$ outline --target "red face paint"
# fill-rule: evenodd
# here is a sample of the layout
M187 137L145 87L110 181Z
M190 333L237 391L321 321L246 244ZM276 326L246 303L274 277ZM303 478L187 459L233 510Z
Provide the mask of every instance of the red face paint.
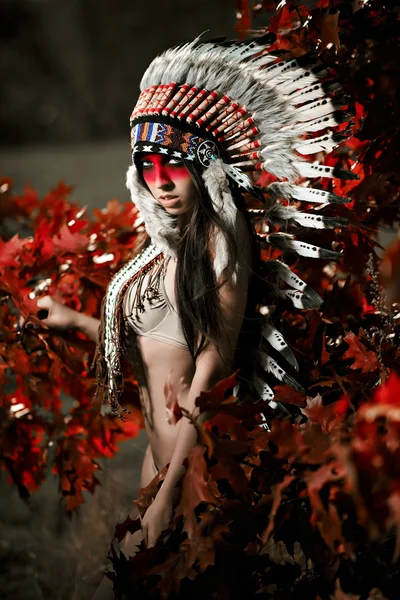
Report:
M177 218L177 224L179 228L189 223L195 205L198 197L196 188L189 171L186 167L181 159L164 155L149 153L142 156L139 160L138 167L141 172L148 189L155 201L159 203L165 210L169 214Z
M170 156L155 154L146 154L140 161L143 177L146 183L149 187L153 186L162 187L162 185L174 183L181 183L185 180L191 180L190 174L183 162Z

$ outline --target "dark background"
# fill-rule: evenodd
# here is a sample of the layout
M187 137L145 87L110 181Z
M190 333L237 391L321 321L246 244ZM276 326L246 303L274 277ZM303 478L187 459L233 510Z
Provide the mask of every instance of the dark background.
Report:
M129 141L129 117L137 99L141 76L148 65L157 54L170 46L209 30L212 36L225 35L234 37L235 10L233 0L0 0L1 46L0 74L1 82L0 109L0 167L2 174L13 177L18 193L27 181L43 194L60 180L78 186L73 196L90 207L103 206L107 200L116 197L121 201L129 198L124 184L125 172L130 162Z

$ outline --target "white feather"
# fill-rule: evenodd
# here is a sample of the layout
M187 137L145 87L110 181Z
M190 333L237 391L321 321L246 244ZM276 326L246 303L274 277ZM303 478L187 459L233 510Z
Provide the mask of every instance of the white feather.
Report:
M284 339L282 335L271 323L267 321L263 324L262 329L262 334L270 345L276 350L280 352L289 363L298 371L298 364L296 359L288 345Z
M320 117L313 119L300 123L296 122L292 129L296 129L299 133L320 131L324 130L328 128L337 127L338 123L336 119L332 116L326 115L327 116Z
M336 167L330 167L325 165L308 163L306 162L294 161L293 164L296 169L301 177L308 178L317 178L324 177L331 178L335 177L334 172Z
M281 296L290 299L296 308L301 309L308 308L307 302L305 302L307 295L297 290L280 289L279 292Z
M325 97L326 93L322 84L317 82L313 82L313 83L300 89L293 92L288 96L288 100L293 103L297 105L323 97Z
M270 386L259 377L255 376L253 379L253 383L256 390L260 396L263 401L269 401L273 400L274 396L273 390L270 387Z
M317 83L318 79L314 74L310 73L307 75L304 69L293 79L289 79L283 83L279 85L279 91L287 96L293 92L308 86Z
M328 153L340 143L333 139L333 133L326 133L325 135L310 139L306 140L302 140L296 143L294 147L300 154L304 155L313 154L319 152L324 152Z
M296 118L302 122L328 115L334 112L336 109L332 103L328 98L323 98L316 101L304 104L297 108L296 109Z
M319 229L334 228L336 225L330 225L329 218L327 220L321 215L300 212L295 209L291 218L298 224L305 227Z
M316 258L331 258L333 259L340 256L340 254L335 252L330 251L320 247L314 245L308 244L302 241L292 239L288 241L288 244L298 255L307 257Z
M336 201L338 203L343 203L350 200L335 195L327 191L308 187L292 185L285 183L274 183L269 186L268 191L275 196L280 196L289 200L293 199L311 203L327 203Z
M278 380L286 383L295 389L300 390L304 389L289 375L279 366L277 362L268 355L262 352L259 352L260 363L263 369L268 372L273 374Z

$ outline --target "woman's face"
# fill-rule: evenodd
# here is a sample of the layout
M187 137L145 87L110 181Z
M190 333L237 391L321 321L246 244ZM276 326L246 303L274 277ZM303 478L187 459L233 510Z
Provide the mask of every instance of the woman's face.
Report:
M141 169L143 178L155 200L170 214L179 217L185 215L185 222L189 218L196 202L196 189L190 174L182 159L156 154L146 154L139 158L139 165Z

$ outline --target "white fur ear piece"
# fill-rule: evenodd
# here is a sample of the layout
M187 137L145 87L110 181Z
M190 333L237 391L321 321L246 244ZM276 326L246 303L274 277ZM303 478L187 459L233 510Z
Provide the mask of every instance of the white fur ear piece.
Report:
M227 177L222 160L218 158L210 161L209 165L204 171L202 175L206 188L210 196L214 210L225 222L227 226L233 233L236 239L237 219L238 211L235 203L230 191ZM218 231L215 236L215 250L214 269L217 280L227 266L229 261L228 250L226 240L222 232ZM237 278L238 264L232 277L235 284Z
M143 218L146 230L150 237L153 244L157 246L161 249L165 256L175 257L180 238L179 230L176 227L176 221L156 201L140 180L137 170L136 165L132 164L129 168L126 175L126 185L130 192L132 201L138 208Z

